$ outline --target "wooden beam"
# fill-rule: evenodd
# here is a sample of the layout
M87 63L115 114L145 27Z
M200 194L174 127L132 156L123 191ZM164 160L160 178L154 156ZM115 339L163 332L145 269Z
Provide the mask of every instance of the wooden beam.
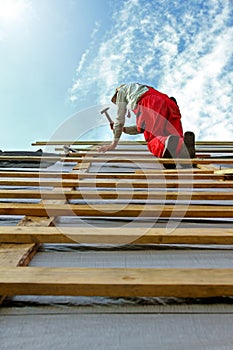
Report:
M170 217L170 216L177 217L204 218L233 218L233 211L232 206L202 205L175 205L131 204L121 205L123 204L107 204L103 205L99 204L92 205L70 204L59 205L53 204L35 204L13 203L0 203L0 215L14 215L51 216L71 216L75 215L80 217L85 216L110 217L149 217L153 218Z
M12 244L7 247L4 245L2 246L3 250L0 253L0 266L15 265L23 266L27 265L35 254L39 247L39 241L33 243L28 245L20 244L16 245ZM24 216L17 225L17 227L21 227L35 225L42 225L49 226L52 222L52 218L47 216L42 218L43 217L36 218L34 217ZM5 300L6 294L0 294L0 304Z
M76 152L71 152L70 151L69 156L74 157L94 157L102 155L102 156L113 157L133 157L131 158L140 157L138 156L155 159L154 158L153 154L146 150L142 150L140 151L132 149L130 150L125 151L121 150L110 151L104 154L99 152L98 150L95 150L79 151L78 148ZM204 148L198 149L199 148L195 149L196 157L198 158L200 157L200 153L204 154L208 153L219 153L221 154L232 153L233 156L233 148L224 148L222 151L221 148L215 149L217 148ZM211 155L207 154L207 157Z
M174 268L170 269L142 268L61 268L27 267L19 267L15 268L0 268L0 293L10 295L55 295L88 296L129 297L157 297L161 296L166 297L183 297L197 298L206 297L229 296L233 296L233 269L208 268L198 269L180 269Z
M233 146L201 146L197 147L195 147L195 152L199 157L199 153L233 153ZM127 151L130 155L135 156L136 152L141 154L140 155L150 156L152 155L147 149L142 147L142 145L138 145L138 148L135 144L135 147L131 148L129 147L125 147L122 149L120 148L110 152L108 152L108 155L125 154ZM77 145L74 149L80 156L84 156L91 153L93 156L96 152L97 153L99 154L98 150L93 148L81 148ZM55 148L55 151L62 152L64 152L64 148ZM75 152L70 152L70 154L74 153Z
M111 179L97 179L94 181L88 180L67 180L33 179L27 180L29 179L0 179L0 186L11 186L18 187L22 186L43 187L84 187L91 188L95 187L116 188L126 188L130 187L139 188L199 188L233 188L233 181L229 180L225 181L191 181L182 181L170 180L166 181L160 180L156 181L150 180L135 180L119 179L119 181Z
M131 191L127 190L122 191L108 190L87 190L83 191L77 190L73 190L69 191L65 189L64 191L58 189L58 191L42 190L0 190L0 198L15 199L29 199L64 200L64 199L71 200L83 199L88 200L96 200L100 199L109 200L149 200L200 200L233 200L233 191L222 192L208 191L194 191L190 192L186 191L148 191Z
M41 161L48 161L55 162L57 161L73 163L105 163L103 164L110 163L129 163L138 164L142 163L155 164L189 164L187 165L194 164L233 164L233 158L214 158L210 157L206 158L195 158L191 159L177 158L175 160L167 158L158 158L154 157L154 158L137 157L133 158L127 157L119 157L117 158L113 157L109 157L106 152L106 155L102 154L98 157L84 157L82 158L73 156L63 157L49 157L45 156L41 157L33 156L0 156L0 161L4 161L9 160L13 161L20 160L26 162L37 161L38 163Z
M28 244L0 244L0 266L23 266L27 264L31 259L31 257L35 254L36 250L35 247L36 249L35 240L34 242L30 241L32 242L24 242ZM3 227L4 230L4 226L0 227L0 231Z
M202 140L204 141L196 141L196 145L212 146L216 146L215 145L222 147L220 146L233 146L233 142L231 141L206 141Z
M111 151L104 153L100 152L97 150L90 150L90 149L86 151L81 151L77 150L77 152L71 152L69 153L69 157L110 157L114 158L117 157L123 157L123 158L127 157L128 158L133 157L131 158L140 157L138 156L145 158L143 157L154 159L154 155L147 150L143 150L139 152L141 153L136 152L132 149L127 151L127 152L120 150L116 149L118 150Z
M214 147L199 147L195 149L195 152L198 153L205 153L203 152L212 153L233 153L233 146L227 146L221 147L220 145L217 149L216 145L214 149Z
M69 146L76 145L82 145L88 146L104 144L111 143L108 141L97 141L93 140L89 141L88 140L84 141L64 140L58 140L56 141L37 141L32 143L31 145L34 146L42 146L65 145L71 145ZM119 143L119 145L130 145L145 144L146 146L146 142L144 141L122 141L122 139Z
M217 173L209 172L198 172L196 173L191 171L187 172L164 172L162 171L158 172L143 171L132 173L104 173L93 172L95 173L75 172L68 173L54 172L28 172L0 171L0 178L26 178L24 179L32 178L36 179L38 178L42 179L46 178L55 179L59 178L60 179L105 179L103 178L112 179L149 179L153 180L160 179L170 179L175 180L179 179L186 180L193 179L202 180L224 180L226 175L233 175L233 169L232 172L221 172Z
M25 266L28 264L36 252L38 248L38 244L34 242L29 242L26 244L0 244L0 268L2 267L6 267ZM5 298L5 293L0 293L0 306Z
M226 177L230 175L231 177L233 174L233 168L229 168L225 169L217 170L215 172L216 175L224 175Z
M174 159L164 158L155 158L157 157L149 158L137 157L133 158L127 157L117 157L119 158L112 157L108 157L107 152L106 155L101 154L99 157L85 157L81 158L73 156L71 157L61 158L61 161L65 162L90 163L129 163L138 164L142 163L155 164L189 164L187 165L194 164L233 164L233 158L210 158L212 157L204 158L194 158L190 159L178 158ZM43 159L46 160L45 156Z
M55 141L37 141L33 143L32 142L32 146L38 146L38 145L42 146L57 145L94 145L105 144L110 143L110 141L102 140L103 141L89 140L84 141L64 140L59 140ZM197 145L201 145L210 146L208 145L215 146L215 145L222 146L233 146L233 142L231 141L196 141L195 144ZM143 145L147 145L146 141L124 141L120 140L119 145L136 145L140 144Z
M0 155L0 161L16 161L31 162L31 161L40 163L42 161L48 161L52 163L53 162L60 161L62 158L64 162L64 157L59 156L27 156L15 155L17 156Z
M76 173L78 172L74 173L76 172L69 173L69 174L73 174L77 176L78 173L81 172L83 172L85 175L91 166L91 163L79 163L77 164L73 167L73 170L76 171L78 170L80 172Z
M21 219L17 225L16 229L25 228L29 228L37 226L43 226L48 227L52 225L53 225L54 221L56 218L50 215L48 216L46 212L43 217L38 217L30 215L30 214L25 216ZM28 250L21 258L18 264L19 265L27 265L30 261L38 249L40 245L39 241L34 242L35 244L27 246ZM21 254L22 249L24 248L24 244L17 244L17 246L11 244L10 248L8 250L4 244L2 255L6 259L12 263L12 256L11 251L12 251L16 250L17 254ZM0 293L0 304L2 303L6 296L7 295L2 294L2 296ZM0 266L7 266L6 262L0 260ZM41 205L47 204L45 200L41 200ZM58 189L54 189L55 193ZM53 201L50 203L54 203L54 199ZM64 201L63 199L62 203L63 205ZM1 259L1 255L0 253L0 257Z
M171 169L151 169L147 168L142 170L143 169L135 169L135 174L143 174L147 175L152 174L161 174L172 175L174 174L178 175L187 174L187 175L191 174L195 175L202 174L210 175L215 173L216 172L212 169L200 169L197 167L193 168L189 168Z
M0 227L0 243L50 243L63 244L74 243L97 244L155 244L208 244L233 245L233 229L227 228L208 228L204 227L194 228L177 228L172 230L168 230L165 228L149 228L145 227L135 228L124 227L120 228L80 227L14 227L4 226L6 227ZM5 266L5 264L0 265Z

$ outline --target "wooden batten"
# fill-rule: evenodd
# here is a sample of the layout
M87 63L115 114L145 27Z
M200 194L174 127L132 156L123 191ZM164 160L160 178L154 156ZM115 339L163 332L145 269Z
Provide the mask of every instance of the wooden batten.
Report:
M109 157L106 153L106 156L102 155L98 157L80 157L72 155L72 156L62 157L42 156L44 157L32 156L0 156L0 161L10 160L12 161L16 161L20 160L25 162L38 161L39 164L42 161L52 161L56 162L57 161L73 163L105 163L103 164L110 163L133 163L138 164L142 163L155 164L185 164L189 165L194 164L233 164L233 158L227 159L229 158L214 158L210 157L206 158L198 158L188 159L178 158L174 160L167 158L155 158L137 157L133 158L129 157Z
M122 191L108 190L100 190L96 191L91 189L83 191L79 189L73 190L66 189L62 190L58 188L56 192L47 190L0 190L0 199L33 199L56 200L78 200L85 199L85 201L90 200L129 200L128 204L132 200L159 200L163 201L168 200L199 200L197 201L206 200L219 200L224 201L229 200L233 200L233 191L220 191L216 192L212 191L171 191L163 190L157 191L155 190L151 191L139 190L141 191L127 190Z
M7 187L0 190L0 215L25 215L16 227L0 227L0 295L68 295L122 297L156 296L175 297L192 297L233 296L233 269L202 269L108 268L48 268L26 267L39 245L45 243L68 244L72 243L87 244L138 244L147 245L156 244L233 245L233 230L229 228L210 228L205 226L196 228L162 228L156 227L149 228L141 226L143 218L147 223L152 219L187 218L191 220L224 218L233 219L233 210L228 201L233 201L233 159L225 155L233 151L233 142L196 142L197 150L197 159L176 159L174 163L195 165L196 167L166 170L162 164L173 163L172 159L155 159L144 147L142 151L135 153L130 146L141 147L146 142L120 142L120 149L110 153L100 154L94 148L104 142L82 141L73 142L69 141L36 142L32 145L41 146L72 145L77 146L77 152L53 157L0 157L0 160L8 160L38 161L43 160L68 162L74 165L73 171L66 173L46 171L0 171L0 186ZM61 216L72 216L94 218L132 218L135 227L100 228L94 227L55 227L56 219ZM112 163L116 166L126 163L140 164L140 168L131 173L92 173L88 171L93 163ZM15 203L9 199L39 199L41 203ZM210 157L211 151L224 154L224 158ZM73 200L82 200L81 204L68 203ZM229 165L229 169L221 169L222 164ZM89 149L81 150L82 146L93 146ZM149 169L153 163L159 169ZM140 216L140 228L136 219ZM200 201L198 205L191 202L196 200ZM113 201L101 203L101 200ZM26 190L19 188L28 186ZM128 204L122 204L126 199ZM207 200L212 202L205 204ZM221 201L221 205L215 201Z
M0 268L2 267L9 268L17 266L26 266L30 261L35 254L38 248L38 243L33 242L27 243L14 244L11 242L7 244L8 243L1 243L1 240L0 242ZM1 305L5 298L7 294L3 293L0 290L0 305Z
M2 252L0 249L0 268L3 266L8 266L8 264L11 266L24 266L28 265L32 258L35 254L39 247L41 243L39 240L34 240L32 244L22 244L24 242L17 242L21 244L12 244L6 246L6 244L2 244ZM46 211L43 216L34 216L29 213L24 212L23 215L26 215L20 221L17 225L16 229L22 227L24 228L29 226L31 228L36 226L43 227L48 227L53 226L56 217L48 216ZM56 204L62 204L66 203L66 200L54 201L54 199L43 200L39 203L42 205L45 205L49 203ZM0 293L0 305L4 300L8 293ZM58 191L55 187L54 192Z
M143 150L141 145L136 145L133 149L129 147L125 146L123 149L117 149L113 151L108 151L107 155L112 156L117 156L126 155L134 157L140 155L147 156L145 157L150 157L152 156L145 147ZM206 155L206 156L210 156L209 153L226 153L233 154L233 146L220 146L216 145L215 147L210 147L197 146L195 150L196 156L200 157L202 153ZM73 150L77 152L71 152L68 154L82 157L90 154L91 155L93 156L100 155L100 152L96 149L89 149L81 148L76 146ZM55 151L64 152L64 148L55 148Z
M133 187L136 188L149 188L153 189L160 188L229 188L233 189L233 181L231 180L224 181L212 180L208 180L204 181L200 180L193 181L192 179L189 181L173 180L136 180L124 179L117 181L113 179L96 179L93 182L92 179L71 180L41 179L42 180L34 179L27 180L21 179L0 179L0 186L14 186L21 187L19 186L44 187L58 187L62 188L67 187L84 187L91 188L95 187L116 188L116 187L121 188Z
M89 296L128 297L138 297L142 296L151 297L156 297L160 296L169 297L185 297L193 298L225 296L231 296L233 292L233 269L177 269L173 268L169 269L141 268L49 268L27 267L19 267L17 268L0 268L0 293L10 295L56 295Z
M233 177L233 170L228 172L223 170L214 172L210 171L205 172L203 171L196 171L197 169L182 171L171 172L147 170L141 170L134 173L88 173L83 171L83 169L88 170L91 164L87 163L80 164L74 167L75 170L79 170L79 172L64 173L58 172L11 172L13 171L0 172L0 178L12 179L16 178L33 179L44 179L48 178L53 179L72 180L77 179L77 180L84 179L131 179L140 180L144 179L151 180L156 180L160 179L165 180L220 180L230 179L229 176L232 175Z
M172 229L164 228L137 227L131 228L108 228L92 227L88 228L82 227L73 228L63 227L28 227L19 226L15 227L0 227L0 243L51 243L62 244L75 243L98 244L122 244L127 243L144 245L157 244L203 244L207 245L212 244L233 245L233 229L227 228L208 228L204 227L194 228L176 228Z
M83 145L90 146L104 144L108 143L104 140L100 141L92 140L81 141L69 140L58 140L50 141L46 140L44 141L37 141L32 143L31 145L34 146L40 146L67 145L71 146L74 145ZM195 144L197 146L201 145L210 146L229 146L233 147L233 142L231 141L196 141ZM120 140L119 145L147 145L146 141L124 141Z
M233 218L233 211L232 206L202 205L164 205L142 204L127 204L123 206L120 204L112 204L110 207L109 204L97 204L93 205L79 204L41 204L8 203L4 204L0 203L0 215L22 215L24 214L34 216L41 216L43 217L48 215L52 217L55 216L75 216L80 217L84 216L97 217L129 217L156 218L154 219L163 218L175 217L198 218Z

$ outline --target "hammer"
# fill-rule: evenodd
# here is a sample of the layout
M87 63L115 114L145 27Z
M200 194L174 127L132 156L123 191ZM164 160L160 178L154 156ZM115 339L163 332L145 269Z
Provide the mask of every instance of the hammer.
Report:
M110 124L111 129L113 129L113 127L114 123L109 114L108 111L110 107L108 107L100 111L101 114L105 114Z

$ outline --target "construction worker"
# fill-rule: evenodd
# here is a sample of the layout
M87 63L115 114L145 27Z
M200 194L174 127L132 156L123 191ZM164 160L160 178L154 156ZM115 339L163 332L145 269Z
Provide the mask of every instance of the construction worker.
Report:
M144 137L150 152L157 157L164 158L191 157L192 159L195 155L194 142L194 134L191 132L186 132L183 136L183 130L181 122L181 113L174 97L169 97L165 94L160 92L152 87L136 83L124 84L117 87L111 101L117 105L117 114L113 129L114 138L111 144L100 147L98 151L103 152L113 150L116 148L121 136L122 132L131 134L144 133ZM124 127L125 121L125 116L127 113L127 108L135 113L136 117L136 126L128 127ZM174 168L175 164L163 164L168 168Z

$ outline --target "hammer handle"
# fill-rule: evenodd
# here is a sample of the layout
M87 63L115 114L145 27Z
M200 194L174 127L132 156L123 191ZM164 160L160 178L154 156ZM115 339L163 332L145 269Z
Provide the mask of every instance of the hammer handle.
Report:
M105 111L105 114L110 124L113 124L113 121L107 111Z

